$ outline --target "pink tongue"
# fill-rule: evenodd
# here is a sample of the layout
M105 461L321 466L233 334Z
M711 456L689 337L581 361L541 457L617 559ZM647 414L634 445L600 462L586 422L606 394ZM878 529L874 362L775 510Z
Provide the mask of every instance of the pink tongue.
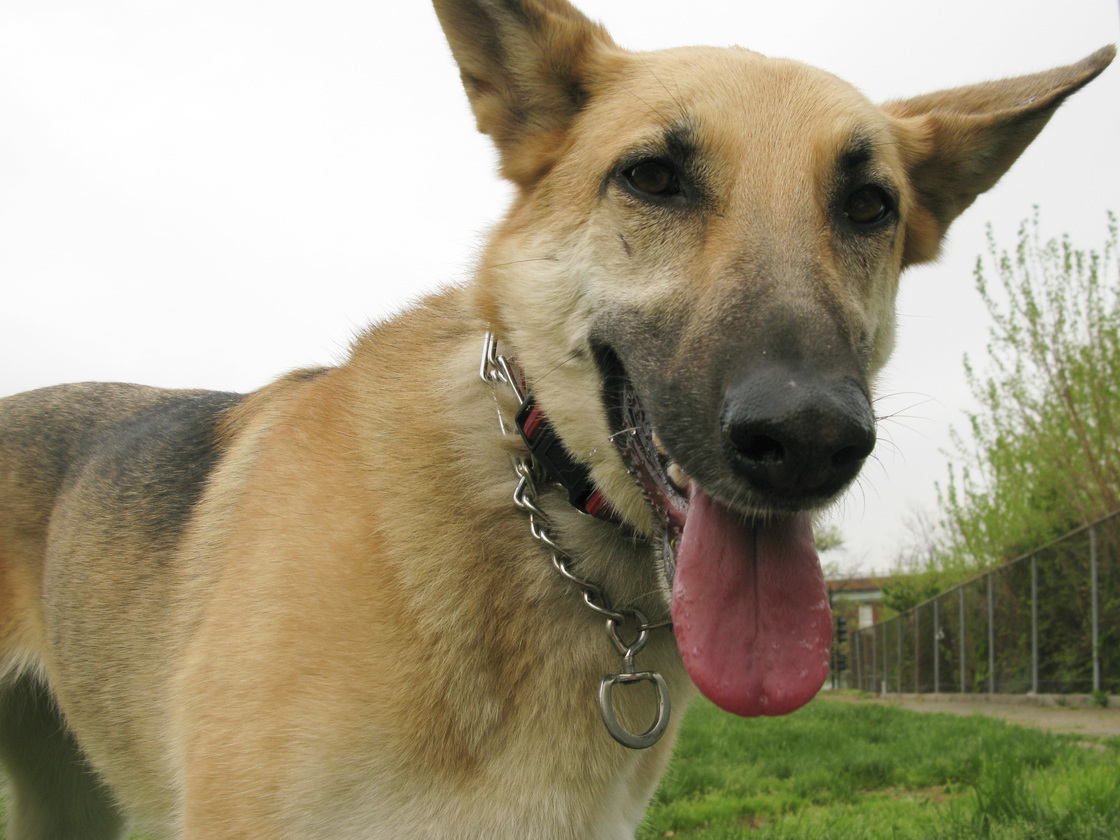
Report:
M780 715L796 710L814 697L827 677L832 627L829 603L808 514L785 516L762 523L748 522L694 487L679 547L672 596L672 615L679 651L691 678L703 694L726 711L745 716Z

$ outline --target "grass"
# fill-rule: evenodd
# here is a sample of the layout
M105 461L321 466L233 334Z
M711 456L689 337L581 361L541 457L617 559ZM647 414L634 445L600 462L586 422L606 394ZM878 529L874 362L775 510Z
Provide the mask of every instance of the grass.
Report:
M673 763L653 802L638 840L667 837L718 840L748 836L760 840L1007 840L1114 840L1120 836L1120 738L1086 749L1071 738L1013 726L978 715L967 717L911 712L873 704L842 702L824 697L787 718L744 720L728 716L706 703L697 704L686 719Z
M1016 727L988 718L912 712L870 703L844 702L824 696L790 717L746 720L723 713L704 701L695 705L686 718L671 767L655 797L637 839L749 840L1115 840L1120 837L1120 739L1096 741L1086 748L1084 740Z

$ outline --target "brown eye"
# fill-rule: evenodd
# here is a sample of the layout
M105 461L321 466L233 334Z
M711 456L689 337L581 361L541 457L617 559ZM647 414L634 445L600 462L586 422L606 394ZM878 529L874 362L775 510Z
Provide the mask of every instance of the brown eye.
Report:
M663 162L655 160L648 160L637 164L626 170L623 174L630 186L640 192L654 196L668 196L678 194L679 186L675 172L672 167Z
M891 200L881 188L871 185L866 185L855 190L848 197L844 206L844 213L847 219L858 225L872 225L885 219L892 210Z

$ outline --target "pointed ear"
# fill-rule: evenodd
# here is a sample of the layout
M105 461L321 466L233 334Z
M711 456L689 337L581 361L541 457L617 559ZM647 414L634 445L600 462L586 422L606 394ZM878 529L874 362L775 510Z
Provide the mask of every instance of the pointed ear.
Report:
M907 225L904 261L908 264L934 259L949 224L983 192L991 188L1039 133L1063 101L1102 72L1115 57L1115 47L1105 47L1077 64L1018 78L943 91L908 100L888 103L882 108L896 120L896 130L918 204Z
M435 9L450 45L480 131L491 136L499 151L503 176L525 187L551 166L568 126L587 100L587 80L597 56L608 51L620 52L601 25L591 22L565 0L434 0Z

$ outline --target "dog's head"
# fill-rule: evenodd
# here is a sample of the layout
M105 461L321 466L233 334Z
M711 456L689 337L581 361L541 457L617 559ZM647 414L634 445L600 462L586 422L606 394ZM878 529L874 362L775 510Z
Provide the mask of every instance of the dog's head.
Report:
M875 106L846 82L812 67L739 49L691 48L641 54L626 52L564 0L434 0L480 127L498 147L503 173L519 190L483 257L475 292L483 315L526 371L537 398L571 455L583 462L628 526L665 541L665 578L682 658L700 689L723 707L743 714L782 713L807 702L825 678L832 623L808 518L852 481L876 442L870 384L892 349L897 281L903 267L933 258L949 223L1008 169L1066 97L1104 70L1115 52L1109 47L1068 68Z

